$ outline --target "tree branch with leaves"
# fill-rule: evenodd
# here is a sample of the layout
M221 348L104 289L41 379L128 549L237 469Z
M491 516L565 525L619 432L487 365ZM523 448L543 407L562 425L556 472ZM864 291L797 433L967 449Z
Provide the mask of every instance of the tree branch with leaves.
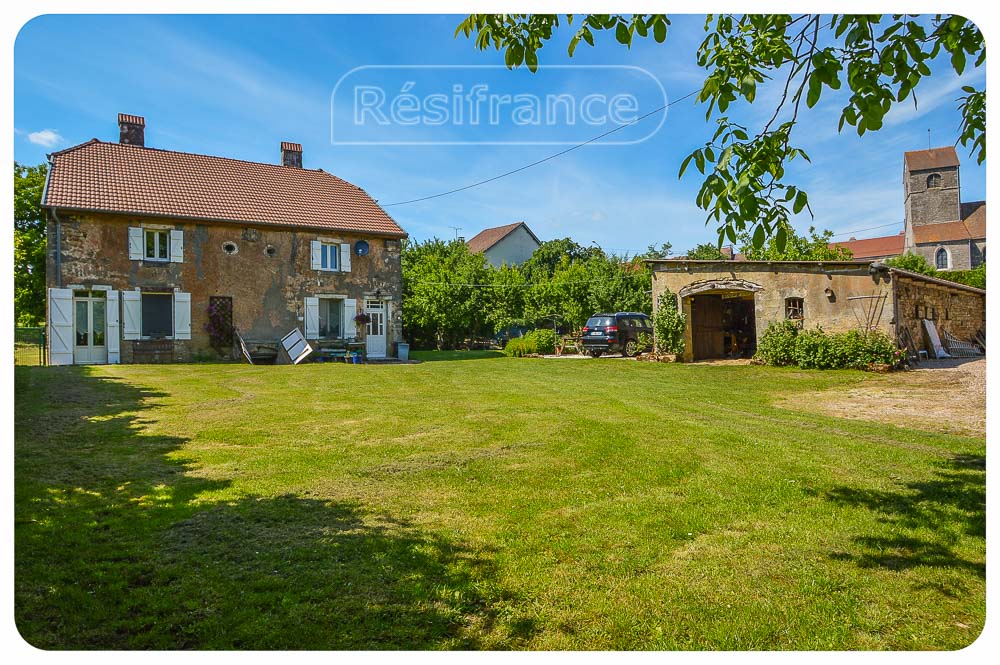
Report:
M708 15L705 25L706 36L697 51L697 63L708 72L696 100L707 105L706 119L717 123L713 138L682 161L680 177L692 162L704 178L696 202L716 225L719 247L727 238L734 243L748 233L756 249L772 238L781 252L788 239L791 216L805 210L812 214L806 191L785 181L786 165L797 159L810 160L807 154L791 142L803 108L814 108L826 89L837 91L845 85L850 94L839 115L838 132L851 125L860 136L880 129L893 106L909 101L917 105L916 89L931 72L931 62L943 55L958 75L985 64L985 45L981 31L969 19L956 15L934 15L929 28L918 17L903 15L724 15ZM539 64L538 52L562 24L572 25L578 17L534 14L472 14L462 21L455 32L474 39L478 49L503 51L508 68L524 65L535 72ZM665 15L588 15L579 18L579 27L568 45L570 57L582 41L593 47L596 33L612 31L617 42L629 48L635 39L651 37L658 43L665 42L670 21ZM958 108L961 116L958 140L982 164L986 157L985 90L964 85ZM754 103L759 85L774 81L782 90L768 121L755 131L732 120L727 114L734 102Z

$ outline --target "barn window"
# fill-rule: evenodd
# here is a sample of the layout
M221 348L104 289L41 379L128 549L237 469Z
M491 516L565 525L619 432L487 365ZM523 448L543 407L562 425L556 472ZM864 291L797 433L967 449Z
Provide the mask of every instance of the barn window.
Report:
M946 270L949 266L949 258L947 250L942 247L937 249L935 256L935 267L940 270Z
M940 174L932 174L927 177L927 188L941 188L941 178Z
M789 320L801 321L804 317L804 307L803 298L793 297L785 298L785 318Z

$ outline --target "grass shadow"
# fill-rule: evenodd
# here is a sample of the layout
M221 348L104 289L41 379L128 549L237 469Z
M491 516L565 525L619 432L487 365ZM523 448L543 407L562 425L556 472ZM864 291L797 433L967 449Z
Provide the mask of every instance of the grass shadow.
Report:
M499 350L455 350L451 351L411 351L409 357L413 360L418 360L423 362L446 361L483 360L501 358L505 357L503 352Z
M852 539L853 550L833 553L831 557L838 560L851 561L864 568L882 568L890 570L904 570L920 567L952 568L969 571L985 580L985 563L964 558L957 550L958 544L970 538L985 540L985 457L976 455L956 455L943 462L931 480L910 482L894 490L876 490L842 486L836 487L825 493L826 498L839 505L863 508L873 512L889 527L887 535L858 536Z
M491 553L421 529L408 522L352 504L289 496L243 496L225 503L210 503L198 497L228 487L229 481L198 478L176 453L187 442L183 437L151 435L144 427L162 394L83 368L16 368L15 421L15 621L23 637L36 647L51 649L102 649L235 648L284 649L475 648L482 645L472 636L492 633L500 612L519 603L498 585ZM512 647L531 638L536 628L521 621L501 631L503 643Z

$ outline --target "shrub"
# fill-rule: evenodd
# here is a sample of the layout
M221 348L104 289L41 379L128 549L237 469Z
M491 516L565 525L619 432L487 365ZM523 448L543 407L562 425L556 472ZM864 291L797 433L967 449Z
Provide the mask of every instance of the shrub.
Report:
M889 266L908 271L926 275L935 275L937 271L928 261L923 255L914 254L911 251L904 254L887 259L883 262Z
M652 317L655 335L657 351L663 353L681 354L684 349L684 334L686 319L684 314L678 311L676 296L666 289L659 297L657 311Z
M806 331L799 330L795 323L789 321L771 322L760 340L756 357L768 364L777 366L794 365L804 369L832 369L841 368L866 369L875 364L898 365L903 358L903 353L889 336L880 331L867 332L856 330L829 335L818 328Z
M793 355L796 366L805 369L832 369L842 366L845 358L839 353L840 347L834 343L834 338L818 328L817 329L799 332L794 340Z
M533 338L530 334L523 337L510 339L504 349L504 354L510 357L523 357L527 355L533 354L538 352L537 346Z
M986 290L986 263L981 263L978 267L970 270L943 272L937 274L935 276L948 280Z
M778 322L771 322L759 340L755 357L769 365L780 366L795 364L796 360L795 352L796 340L800 330L798 324L792 321L785 320Z
M550 355L555 353L556 337L555 332L550 329L537 329L527 333L526 337L533 341L537 353Z

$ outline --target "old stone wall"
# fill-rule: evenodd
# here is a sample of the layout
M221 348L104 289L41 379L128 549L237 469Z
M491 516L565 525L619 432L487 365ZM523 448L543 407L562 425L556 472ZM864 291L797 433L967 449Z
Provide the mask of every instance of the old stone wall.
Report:
M47 285L82 288L103 285L116 289L175 289L191 293L191 342L177 342L176 359L182 360L201 353L212 353L205 329L209 297L228 296L233 300L233 324L248 338L277 339L295 327L304 327L304 297L319 295L337 295L357 299L359 312L366 297L374 298L377 290L381 299L388 301L390 318L387 324L387 352L392 355L402 335L402 288L399 239L313 229L289 229L264 225L255 226L100 214L59 214L61 234L57 236L55 219L48 220ZM183 231L183 263L163 263L128 259L128 227L155 224ZM350 272L317 271L310 268L310 241L319 239L352 244L364 238L371 247L365 258L352 253ZM122 342L122 363L132 359L131 342ZM229 241L237 246L235 253L227 253L222 246Z
M941 335L944 330L964 341L971 341L976 333L985 330L985 313L986 301L985 294L895 273L893 277L898 327L907 329L914 343L925 348L924 332L921 321L925 318L932 320Z
M959 171L955 166L936 170L916 171L904 174L905 210L906 218L915 226L934 223L956 221L960 219L960 194ZM927 178L934 173L941 176L940 187L927 187Z
M863 322L868 300L851 300L858 297L884 296L884 308L876 326L888 334L893 334L891 288L884 277L869 274L868 263L830 262L826 263L706 262L669 261L653 265L653 288L654 308L665 289L677 295L684 289L698 283L727 280L743 280L759 287L754 293L756 330L758 340L771 322L785 319L786 298L802 298L804 314L803 323L804 328L820 327L826 332L839 332L859 328L859 314ZM693 359L692 328L689 324L686 328L685 360ZM690 314L690 298L680 298L679 305L685 313Z
M958 240L954 241L916 245L912 251L925 257L931 266L936 266L935 257L938 248L943 247L948 251L950 262L947 270L967 270L979 264L981 256L979 249L970 240Z

